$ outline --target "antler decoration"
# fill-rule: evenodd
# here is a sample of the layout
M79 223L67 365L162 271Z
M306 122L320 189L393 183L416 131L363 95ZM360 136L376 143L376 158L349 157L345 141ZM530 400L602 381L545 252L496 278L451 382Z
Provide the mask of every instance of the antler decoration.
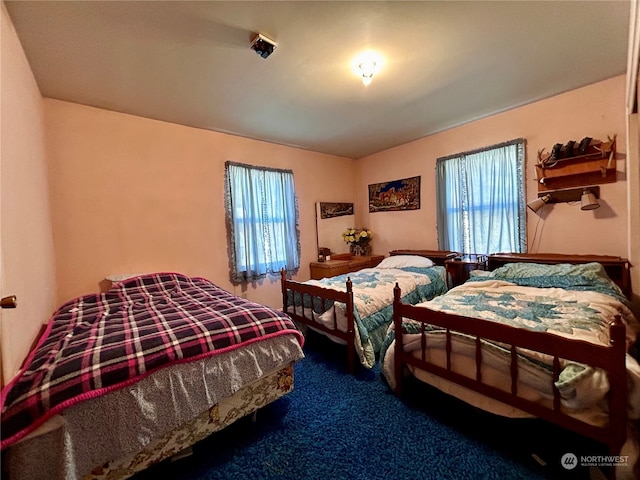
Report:
M611 151L610 149L609 159L607 164L607 168L611 168L615 155L615 145L617 134L614 134L613 139L612 138L608 136L608 139L611 145Z
M538 150L538 161L537 166L538 166L542 168L547 168L554 165L556 163L549 164L548 161L550 157L549 153L545 154L545 148L543 147L543 148Z

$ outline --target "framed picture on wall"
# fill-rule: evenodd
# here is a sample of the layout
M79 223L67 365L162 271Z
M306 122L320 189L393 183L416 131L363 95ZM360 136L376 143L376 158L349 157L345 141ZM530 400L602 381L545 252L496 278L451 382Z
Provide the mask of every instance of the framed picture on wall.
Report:
M420 209L420 176L368 185L369 193L369 212L395 211Z
M323 219L354 214L354 203L340 203L320 202L320 217Z

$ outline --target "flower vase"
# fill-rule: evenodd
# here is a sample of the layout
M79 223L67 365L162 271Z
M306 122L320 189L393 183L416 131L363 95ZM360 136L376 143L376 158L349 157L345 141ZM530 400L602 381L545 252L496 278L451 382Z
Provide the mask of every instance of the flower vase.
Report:
M363 255L363 251L362 246L358 245L354 245L354 247L353 252L354 256L361 256Z

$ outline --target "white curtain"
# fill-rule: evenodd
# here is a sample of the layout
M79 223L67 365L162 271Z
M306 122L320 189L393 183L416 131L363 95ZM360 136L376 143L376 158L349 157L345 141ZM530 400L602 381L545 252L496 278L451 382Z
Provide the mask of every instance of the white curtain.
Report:
M278 274L283 267L288 273L299 269L300 251L297 200L295 193L293 171L266 168L227 162L225 166L226 204L231 250L231 274L232 280L239 282L262 278L268 274Z
M438 159L436 166L437 207L439 248L465 253L488 254L500 252L526 252L526 209L524 190L524 139L519 139L494 146Z

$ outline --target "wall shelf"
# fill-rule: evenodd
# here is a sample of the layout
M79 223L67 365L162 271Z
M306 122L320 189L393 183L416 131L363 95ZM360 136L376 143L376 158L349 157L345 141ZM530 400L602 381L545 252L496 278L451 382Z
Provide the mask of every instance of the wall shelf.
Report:
M550 153L545 154L543 149L538 152L538 162L536 166L536 172L538 183L538 192L547 192L556 190L589 185L611 183L616 182L617 178L616 171L616 135L609 137L607 142L592 141L584 154L565 158L553 159Z

